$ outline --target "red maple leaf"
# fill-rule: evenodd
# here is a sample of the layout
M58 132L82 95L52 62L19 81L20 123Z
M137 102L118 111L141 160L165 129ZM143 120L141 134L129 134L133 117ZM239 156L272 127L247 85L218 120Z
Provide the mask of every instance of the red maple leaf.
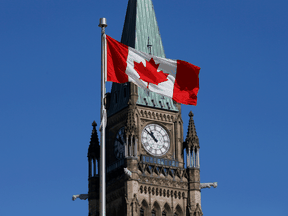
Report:
M160 71L158 72L157 70L160 64L156 64L153 58L151 58L149 62L146 59L146 67L144 66L142 62L138 63L134 61L134 68L138 73L140 77L140 79L148 83L147 85L147 89L150 83L157 85L160 83L168 80L168 78L167 78L169 74L162 71Z

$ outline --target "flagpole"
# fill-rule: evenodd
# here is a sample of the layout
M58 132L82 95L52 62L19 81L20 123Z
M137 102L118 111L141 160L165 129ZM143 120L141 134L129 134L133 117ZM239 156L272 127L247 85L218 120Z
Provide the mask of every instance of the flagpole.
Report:
M100 216L106 216L106 173L105 166L106 162L105 145L105 129L106 123L105 121L106 113L104 101L105 96L106 92L106 88L105 83L106 79L105 74L107 68L106 67L106 61L105 54L106 50L105 35L105 29L107 26L106 22L106 18L100 18L99 25L97 26L101 27L101 115L101 131L100 152L100 194L99 198Z

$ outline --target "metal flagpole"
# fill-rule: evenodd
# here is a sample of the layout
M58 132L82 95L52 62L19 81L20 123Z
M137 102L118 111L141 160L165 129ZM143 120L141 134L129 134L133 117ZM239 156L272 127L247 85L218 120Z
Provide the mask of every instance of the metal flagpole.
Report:
M106 85L105 87L106 81L106 73L105 73L107 69L106 66L106 58L105 54L106 52L105 33L105 29L107 26L106 22L106 18L100 18L99 25L97 26L101 27L101 127L101 132L100 153L100 198L99 202L100 208L100 215L102 216L106 216L106 174L105 165L106 161L105 148L105 138L106 116L106 111L104 101L105 96L106 92Z

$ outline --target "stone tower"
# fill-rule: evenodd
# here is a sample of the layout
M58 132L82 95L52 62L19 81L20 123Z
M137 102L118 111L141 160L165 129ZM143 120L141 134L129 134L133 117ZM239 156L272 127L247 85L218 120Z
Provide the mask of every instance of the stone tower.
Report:
M142 89L131 83L119 84L113 83L111 93L107 94L107 106L108 120L106 130L106 170L107 188L106 203L108 216L154 216L202 216L200 189L199 150L199 142L194 124L192 111L189 115L190 117L186 141L183 140L183 122L181 116L181 106L168 98ZM153 6L151 0L129 0L122 35L121 42L138 50L160 57L165 57L163 46ZM99 215L99 178L96 169L99 158L99 143L96 129L96 123L93 123L92 135L88 152L89 170L89 191L88 195L89 205L89 215L94 216ZM184 163L184 151L187 155L186 167Z

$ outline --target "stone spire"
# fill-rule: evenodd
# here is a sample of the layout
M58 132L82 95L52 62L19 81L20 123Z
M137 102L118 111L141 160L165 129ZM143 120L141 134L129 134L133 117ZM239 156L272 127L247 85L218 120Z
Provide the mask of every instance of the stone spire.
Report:
M97 125L95 121L93 121L92 125L93 127L91 136L90 141L90 145L89 145L87 157L90 159L97 158L95 159L99 159L100 155L100 149L98 136L96 128Z
M197 135L195 126L193 118L194 115L193 114L191 110L189 113L190 120L189 118L189 121L188 130L185 142L184 143L184 148L188 148L193 149L195 148L193 147L200 148L199 143L199 139Z

